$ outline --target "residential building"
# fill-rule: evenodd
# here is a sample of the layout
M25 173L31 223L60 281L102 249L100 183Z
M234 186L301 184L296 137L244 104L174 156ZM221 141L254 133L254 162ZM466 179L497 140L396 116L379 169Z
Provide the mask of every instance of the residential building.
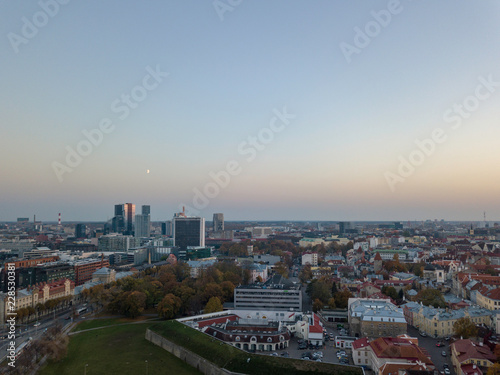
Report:
M316 267L318 264L318 254L316 253L306 253L302 255L302 265L306 265L308 264L311 266Z
M480 343L475 342L469 339L463 339L454 342L450 345L451 355L451 360L457 374L465 372L464 367L472 365L476 365L484 373L486 373L488 368L492 366L496 361L496 357L489 347Z
M435 367L427 352L418 346L418 339L410 337L406 334L395 337L381 337L374 340L370 340L364 337L355 341L352 346L353 361L355 365L366 367L372 370L378 375L388 375L387 367L394 368L396 374L399 370L412 368L416 365L421 366L421 370L433 371Z

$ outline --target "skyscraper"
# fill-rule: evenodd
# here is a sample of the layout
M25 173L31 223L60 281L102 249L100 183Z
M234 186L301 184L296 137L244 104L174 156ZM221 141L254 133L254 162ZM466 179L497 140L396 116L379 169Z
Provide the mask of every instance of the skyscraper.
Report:
M200 217L189 217L184 214L185 213L175 214L173 221L174 246L177 246L184 250L189 246L201 247L205 247L205 219Z
M118 233L123 233L125 230L125 209L123 204L117 204L119 205L115 205L114 212L114 216L112 220L112 231Z
M125 203L124 207L125 229L124 234L128 235L132 235L134 231L135 213L135 204L129 203Z
M167 221L162 223L161 224L161 234L167 236L171 236L173 232L172 229L172 223L171 221Z
M80 224L76 224L75 229L75 237L78 238L86 238L86 225L84 224L78 223Z
M223 231L224 229L224 217L223 213L214 213L213 216L213 231Z
M150 206L148 205L143 205L141 210L142 214L138 215L135 215L135 237L137 238L146 237L150 237Z
M135 215L135 231L134 235L136 238L149 237L150 237L150 215L140 214L139 215Z

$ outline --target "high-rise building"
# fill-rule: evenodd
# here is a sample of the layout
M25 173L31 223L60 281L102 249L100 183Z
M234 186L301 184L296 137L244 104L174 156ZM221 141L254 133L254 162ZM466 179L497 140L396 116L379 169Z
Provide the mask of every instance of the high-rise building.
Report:
M224 217L223 213L214 213L213 216L213 231L223 231L224 229Z
M192 217L186 216L184 212L174 216L173 221L174 247L175 246L179 247L184 250L189 246L198 247L205 247L205 222L204 218L198 217Z
M78 238L85 238L87 237L86 232L86 225L84 224L78 223L80 224L76 224L75 229L75 237Z
M340 222L338 223L339 227L339 233L340 235L344 234L351 229L351 223L349 222Z
M134 231L135 215L135 204L129 203L125 203L124 206L125 229L124 233L128 235L132 235Z
M168 221L161 223L161 234L165 236L172 236L173 233L172 228L172 221Z
M135 232L134 236L137 238L148 237L150 237L150 215L142 214L138 214L140 215L135 215Z
M150 205L142 205L142 206L141 210L142 209L141 213L144 215L150 215Z
M116 233L123 233L125 230L125 208L123 204L117 204L119 205L115 205L114 212L114 216L112 220L112 231Z

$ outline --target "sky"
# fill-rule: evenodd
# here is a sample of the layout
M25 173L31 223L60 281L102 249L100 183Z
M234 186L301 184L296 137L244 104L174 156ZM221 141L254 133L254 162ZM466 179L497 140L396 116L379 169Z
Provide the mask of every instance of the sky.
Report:
M169 220L183 205L189 213L211 219L213 212L224 212L226 220L482 220L485 210L488 220L500 220L498 189L500 182L500 5L499 1L429 0L352 1L260 0L95 1L44 0L0 3L0 220L7 221L36 214L39 220L55 221L60 211L64 220L100 221L111 219L115 203L151 204L152 220Z

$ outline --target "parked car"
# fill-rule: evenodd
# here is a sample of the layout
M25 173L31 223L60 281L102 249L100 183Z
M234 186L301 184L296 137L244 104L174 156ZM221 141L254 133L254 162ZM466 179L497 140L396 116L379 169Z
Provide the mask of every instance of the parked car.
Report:
M39 322L37 322L32 326L37 327L41 325L41 323Z
M444 368L449 368L449 366L446 362L444 365L443 363L443 368L446 369Z
M421 331L419 331L419 333L422 337L426 337L427 336L425 332Z
M436 347L440 347L444 346L444 343L440 341L439 340L436 344Z
M446 351L442 351L441 354L443 357L446 357L447 355Z
M445 368L444 371L445 375L450 375L451 373L450 369L449 368Z
M445 340L448 341L450 340L450 337L445 337Z
M282 352L281 355L282 357L289 358L290 356L288 352Z

